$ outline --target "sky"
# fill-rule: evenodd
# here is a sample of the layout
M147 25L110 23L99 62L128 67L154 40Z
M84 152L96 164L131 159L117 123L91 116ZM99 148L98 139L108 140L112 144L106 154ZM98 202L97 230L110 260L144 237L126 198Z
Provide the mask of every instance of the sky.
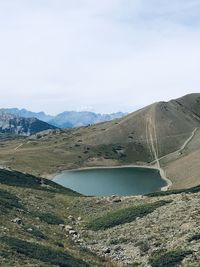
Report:
M86 110L105 113L121 111L130 112L156 101L164 101L194 92L200 92L200 0L72 0L0 0L0 107L12 107L25 108L35 111L44 111L50 114L56 114L66 110Z

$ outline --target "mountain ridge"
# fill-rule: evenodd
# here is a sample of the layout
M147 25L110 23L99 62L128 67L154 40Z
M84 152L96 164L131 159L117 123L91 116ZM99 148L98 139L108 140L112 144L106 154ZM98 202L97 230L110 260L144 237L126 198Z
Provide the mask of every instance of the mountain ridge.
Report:
M33 134L35 134L39 132L52 129L56 129L56 127L51 125L36 118L26 118L7 113L3 112L0 112L0 133L3 134L12 134L24 136L29 136Z
M126 115L128 113L119 112L108 114L104 114L87 111L65 111L54 116L53 115L49 115L42 111L40 112L33 112L26 109L10 108L1 108L0 112L12 114L16 115L21 117L30 118L34 117L38 119L60 128L70 128L79 127L106 121L110 121L114 119L120 118Z

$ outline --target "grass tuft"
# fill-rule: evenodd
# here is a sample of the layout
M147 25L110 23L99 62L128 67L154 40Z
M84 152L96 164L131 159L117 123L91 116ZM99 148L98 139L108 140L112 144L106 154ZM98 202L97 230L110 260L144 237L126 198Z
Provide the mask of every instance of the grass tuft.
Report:
M22 209L23 207L21 203L19 202L19 198L13 194L7 191L0 189L0 203L1 211L5 211L4 212L8 209L12 209L17 208Z
M198 186L197 186L187 189L180 189L174 190L162 191L146 194L146 196L151 197L164 196L176 194L185 193L196 193L200 192L200 185Z
M200 233L198 233L194 235L189 239L189 242L194 241L196 241L200 240Z
M55 183L49 180L43 178L39 178L32 175L28 174L21 173L16 171L0 170L0 184L2 184L24 188L31 188L37 190L41 190L56 193L61 193L66 194L70 196L81 196L80 194L70 189L62 187L62 186Z
M56 215L51 213L41 213L35 212L34 215L35 217L39 217L40 220L44 222L49 224L54 225L64 224L66 222L63 219Z
M109 228L126 223L132 222L133 221L137 218L139 217L143 217L152 212L156 209L160 207L169 203L171 203L168 201L158 201L158 202L140 205L118 210L119 211L111 212L99 218L93 220L86 225L86 228L92 230L96 231Z
M42 261L43 262L52 264L61 267L88 267L89 265L83 261L79 259L75 258L67 253L68 252L63 252L60 250L56 250L46 246L35 243L28 242L23 240L11 237L2 237L0 240L2 242L9 246L10 248L19 254L22 254L29 258L31 258Z
M150 260L150 263L152 267L174 267L178 265L186 256L192 254L192 252L191 251L177 250L173 250L175 251L170 251L165 253L161 253L161 254L154 257Z

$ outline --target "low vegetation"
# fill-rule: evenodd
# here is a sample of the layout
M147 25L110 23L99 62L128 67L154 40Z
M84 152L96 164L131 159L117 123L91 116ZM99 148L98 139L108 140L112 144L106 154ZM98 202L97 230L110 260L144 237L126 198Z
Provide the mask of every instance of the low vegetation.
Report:
M133 221L137 218L139 218L143 217L152 212L156 209L160 207L169 203L169 201L157 201L159 202L145 204L141 205L118 210L119 211L111 212L99 218L93 220L86 225L86 228L91 230L98 231L98 230L110 228L121 224L128 223Z
M198 234L194 234L189 240L190 242L193 241L199 241L200 239L200 233L196 233Z
M0 184L5 184L5 185L21 187L26 188L30 188L34 189L57 193L65 193L68 195L75 196L79 196L81 195L71 190L63 187L49 180L41 178L36 177L32 175L22 173L15 171L11 172L7 170L1 170L0 175Z
M0 205L1 211L5 211L4 212L8 209L12 209L17 208L22 209L23 207L21 203L19 201L18 197L11 193L7 191L0 189Z
M34 216L39 218L42 221L49 224L54 225L64 224L64 220L58 216L54 214L50 213L34 213Z
M162 191L146 194L146 196L151 197L165 196L170 195L184 193L196 193L200 192L200 185L198 186L197 186L187 189L180 189L174 190Z
M121 197L119 202L115 202L113 197L85 197L64 189L50 181L21 173L1 170L0 172L0 266L24 266L61 267L88 266L93 267L140 266L177 266L185 257L186 266L197 266L200 258L199 249L199 208L200 202L199 193L186 195L182 194L171 195L163 197L161 196L153 198L136 196L132 197ZM199 188L195 187L194 192ZM178 244L180 248L176 249Z
M107 260L99 258L96 254L91 253L91 251L78 246L72 239L73 236L68 233L60 224L72 224L72 220L68 219L69 215L76 219L81 215L78 203L84 203L85 198L50 181L21 173L4 170L0 170L0 262L0 266L28 266L61 267L90 266L103 267L107 266Z
M24 228L25 231L32 236L39 240L42 239L47 239L47 238L43 233L42 231L41 231L37 228L31 225L25 225Z
M173 250L175 251L170 251L165 253L161 253L160 255L153 257L150 261L151 266L154 267L174 267L178 265L186 256L191 254L193 252L189 251L179 250Z
M11 249L19 254L22 254L30 258L36 259L42 261L40 262L44 262L56 265L62 267L88 267L89 265L83 261L75 258L70 255L66 252L61 252L63 251L53 249L49 247L35 243L28 242L26 241L11 237L1 237L0 241L6 244Z

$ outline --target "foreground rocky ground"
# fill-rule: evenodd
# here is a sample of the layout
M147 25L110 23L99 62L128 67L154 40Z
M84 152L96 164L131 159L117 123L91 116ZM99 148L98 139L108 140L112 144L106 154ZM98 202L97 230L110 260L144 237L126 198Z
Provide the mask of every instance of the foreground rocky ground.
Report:
M10 171L0 170L0 177L0 266L49 266L75 267L84 266L98 267L125 266L159 267L184 266L191 266L200 267L200 187L185 191L164 192L147 196L123 197L114 196L110 197L84 197L70 190L62 188L50 181L32 176Z
M163 253L182 250L183 251L192 251L178 264L181 266L200 266L200 208L200 194L184 194L173 195L165 197L154 198L153 201L158 201L162 199L172 202L159 208L142 218L136 218L136 220L130 223L123 224L109 229L98 231L81 231L85 246L101 256L106 254L114 260L123 264L133 266L151 266L150 263L156 256ZM130 205L136 201L140 202L137 197L133 198L121 200ZM149 202L149 198L141 199L142 202ZM169 264L168 266L174 266Z

